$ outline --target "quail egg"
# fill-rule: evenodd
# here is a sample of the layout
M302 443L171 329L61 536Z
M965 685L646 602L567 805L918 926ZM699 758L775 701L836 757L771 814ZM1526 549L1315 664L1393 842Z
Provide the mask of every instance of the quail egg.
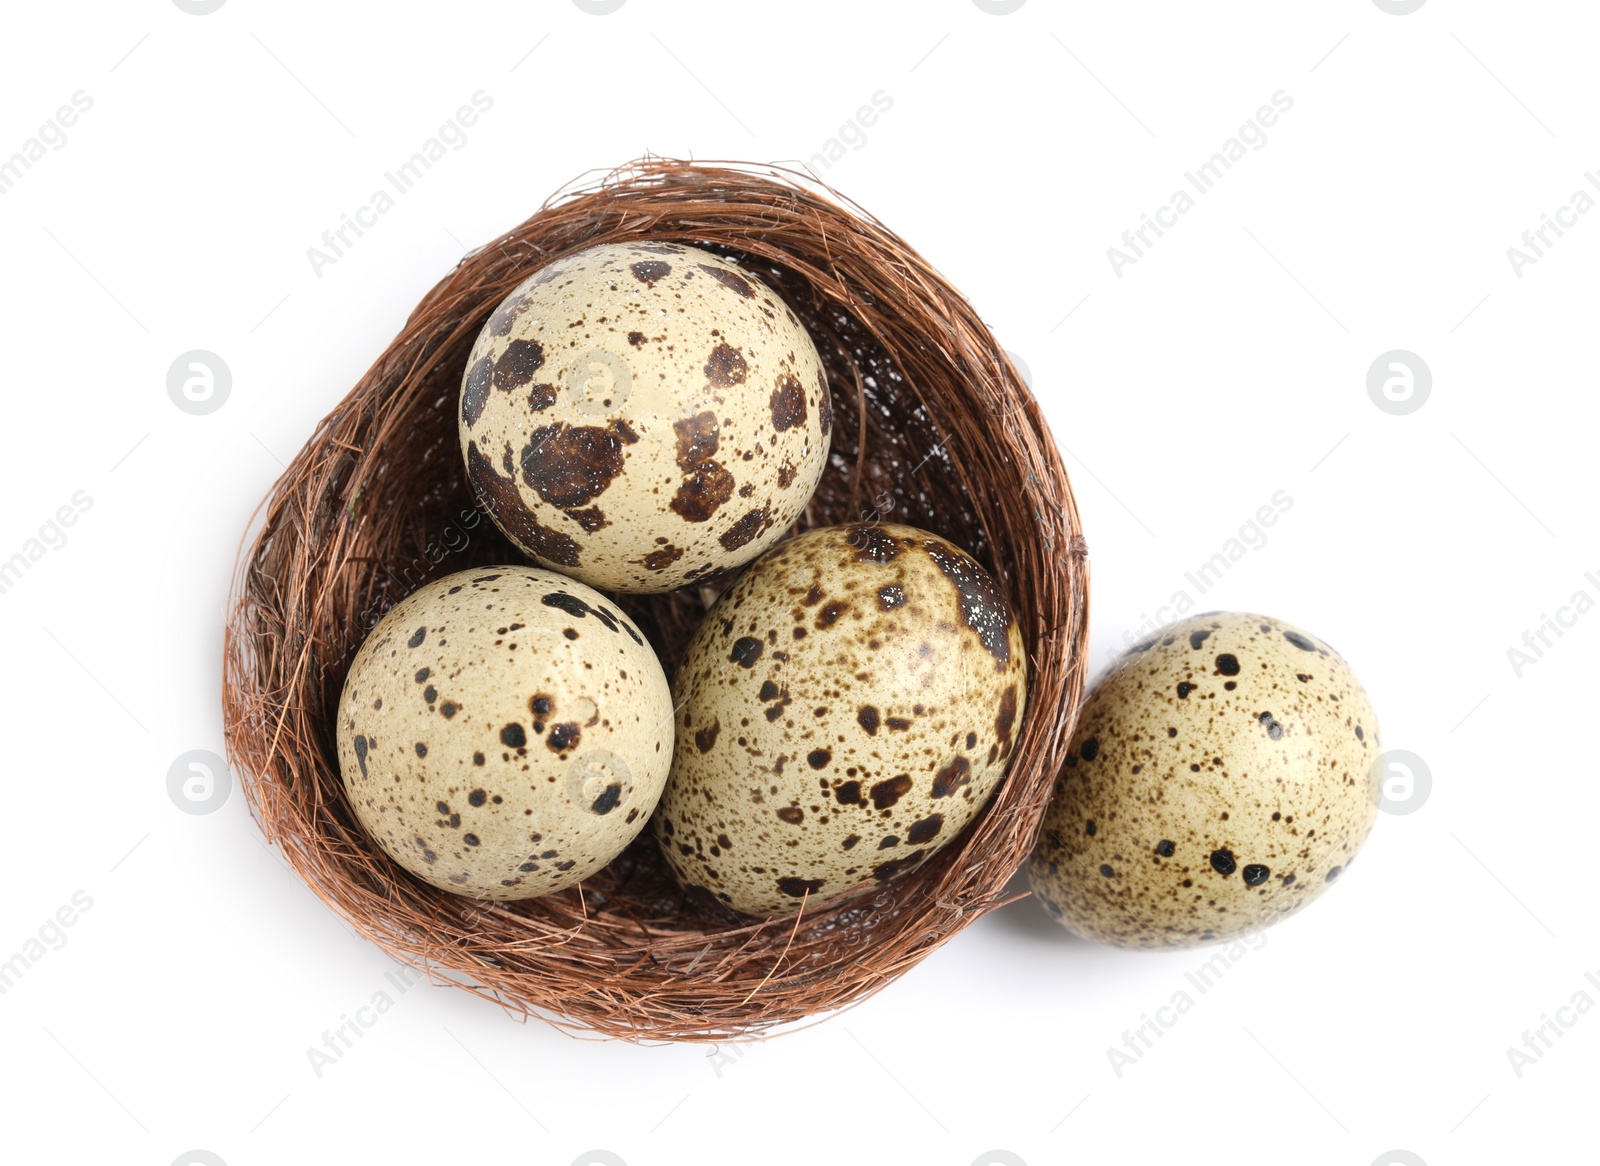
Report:
M779 545L750 567L715 604L693 638L675 680L677 739L672 773L654 822L658 840L681 882L706 889L731 908L759 917L791 914L917 869L952 841L989 800L1015 750L1026 698L1027 664L1022 634L996 582L977 562L942 538L904 525L871 524L814 529Z
M625 592L660 592L716 577L753 559L783 536L805 507L827 462L832 413L827 382L815 345L792 309L751 271L705 249L672 243L643 241L596 246L551 262L518 286L488 318L471 352L460 395L459 434L470 483L502 531L537 561L596 587Z
M589 587L553 572L525 566L499 566L456 573L424 586L388 611L358 651L345 680L337 721L337 753L348 798L366 832L401 866L434 887L475 898L506 900L540 896L574 885L604 867L642 830L658 799L670 767L673 733L669 686L657 658L634 624Z
M1373 826L1379 802L1379 731L1373 707L1348 663L1323 640L1289 623L1256 614L1213 612L1175 623L1125 655L1087 697L1028 868L1033 892L1050 914L1078 935L1124 947L1171 948L1226 941L1271 924L1320 897L1349 867Z

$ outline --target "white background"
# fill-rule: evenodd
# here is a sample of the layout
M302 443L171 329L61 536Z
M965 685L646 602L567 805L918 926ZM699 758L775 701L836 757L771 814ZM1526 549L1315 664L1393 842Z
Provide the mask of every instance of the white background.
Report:
M651 1163L1381 1162L1504 1163L1573 1139L1594 1098L1600 1011L1587 1013L1519 1077L1506 1052L1600 975L1595 903L1595 659L1600 613L1587 612L1520 671L1506 653L1581 590L1600 599L1594 496L1594 281L1600 214L1588 214L1518 275L1506 253L1600 169L1591 6L1435 1L1396 16L1368 1L1090 6L1033 0L997 16L966 0L786 5L638 0L598 17L565 0L440 5L237 0L197 17L164 0L8 6L0 84L0 159L22 146L79 89L94 105L0 199L6 377L0 560L20 552L79 490L93 503L0 599L7 783L0 961L21 950L79 890L93 903L0 998L0 1094L10 1161L169 1163L198 1146L230 1165L348 1160ZM1210 953L1133 954L1073 941L1027 901L983 919L865 1006L815 1027L735 1051L580 1042L443 986L394 991L391 961L337 922L262 843L237 788L215 814L181 813L166 793L168 767L187 750L220 751L221 616L240 535L281 469L445 271L579 174L651 151L704 158L811 159L881 89L894 104L824 176L891 224L960 287L1028 368L1071 471L1093 558L1095 670L1278 490L1294 504L1204 599L1202 608L1264 610L1328 637L1366 680L1388 745L1425 759L1433 793L1414 814L1382 816L1354 872L1312 910L1275 929L1120 1077L1106 1055ZM315 273L306 254L479 89L494 105L448 156L332 266ZM1281 89L1294 106L1142 259L1116 273L1108 251ZM232 370L232 395L209 416L180 412L165 391L168 365L191 348L216 352ZM1365 383L1375 356L1413 351L1432 369L1432 396L1408 416L1376 408ZM316 1075L306 1051L382 989L396 1002L340 1061Z

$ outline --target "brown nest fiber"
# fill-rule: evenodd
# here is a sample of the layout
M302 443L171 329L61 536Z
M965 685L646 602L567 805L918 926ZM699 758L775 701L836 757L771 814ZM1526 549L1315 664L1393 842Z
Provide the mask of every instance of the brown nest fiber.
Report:
M264 525L239 563L225 640L224 708L228 751L264 833L311 888L355 929L391 953L521 1014L614 1037L719 1040L841 1009L878 990L996 904L1033 842L1085 680L1087 556L1067 475L1036 403L973 308L907 244L868 216L789 171L647 159L555 197L528 221L467 257L424 298L395 340L314 433L264 502ZM475 506L457 444L457 394L468 351L487 317L510 290L537 268L587 246L646 238L700 245L735 258L770 282L808 325L828 368L836 420L829 468L800 526L879 518L929 528L965 548L992 569L1021 620L1031 668L1025 723L1007 779L986 811L931 864L870 894L786 919L759 923L676 887L648 830L597 878L554 896L508 904L477 903L415 881L371 842L354 818L338 775L334 720L346 669L367 630L405 593L450 571L522 559ZM709 588L619 600L650 636L668 673L713 596Z

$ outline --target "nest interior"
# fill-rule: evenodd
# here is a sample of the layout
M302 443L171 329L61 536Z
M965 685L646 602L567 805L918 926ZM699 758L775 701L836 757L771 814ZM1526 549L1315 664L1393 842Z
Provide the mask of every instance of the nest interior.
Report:
M392 954L512 1009L565 1027L630 1039L722 1040L821 1015L860 1001L996 904L1033 842L1084 685L1088 559L1068 479L1036 402L971 306L912 249L861 209L787 170L648 159L558 194L527 221L466 258L421 301L396 339L318 428L264 501L259 533L239 558L224 645L224 714L229 755L264 834L315 892L353 927ZM926 527L963 547L991 569L1019 618L1029 653L1029 702L1008 778L976 821L928 865L873 892L788 919L756 922L675 885L649 829L598 877L557 895L500 905L466 900L415 881L370 841L353 816L338 772L334 722L345 672L364 635L394 603L426 581L469 567L524 560L479 508L465 477L457 436L458 390L468 351L489 314L516 285L543 265L591 245L647 238L699 245L733 258L772 284L808 326L827 367L836 419L828 469L798 527L879 519ZM617 600L649 635L668 674L714 595L701 588Z

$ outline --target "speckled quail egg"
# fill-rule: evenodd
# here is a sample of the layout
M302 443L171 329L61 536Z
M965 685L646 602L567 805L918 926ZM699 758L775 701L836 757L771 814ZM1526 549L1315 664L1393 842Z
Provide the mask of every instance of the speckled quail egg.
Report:
M916 869L951 842L988 801L1014 751L1024 707L1027 663L1021 632L994 580L977 562L942 538L901 525L848 525L812 530L781 544L751 566L715 604L694 636L675 679L677 738L673 770L655 819L656 835L681 882L706 889L738 912L768 917L794 913Z
M1322 640L1286 622L1251 613L1212 613L1177 622L1127 653L1087 697L1028 868L1033 892L1052 915L1078 935L1124 947L1171 948L1226 941L1271 924L1322 895L1348 867L1373 826L1379 802L1379 736L1375 710L1347 662Z
M638 242L597 246L552 262L518 286L487 320L471 352L460 395L460 440L472 486L496 522L519 547L540 562L599 588L628 592L660 592L712 577L750 561L783 536L808 502L826 463L833 411L817 349L792 309L753 273L706 250L672 243Z
M659 797L670 767L672 736L670 690L658 660L638 629L595 591L565 576L526 566L501 566L455 573L418 589L385 615L356 654L343 688L337 723L338 760L349 799L365 831L402 867L437 888L476 898L505 900L535 897L572 886L604 867L642 830Z

